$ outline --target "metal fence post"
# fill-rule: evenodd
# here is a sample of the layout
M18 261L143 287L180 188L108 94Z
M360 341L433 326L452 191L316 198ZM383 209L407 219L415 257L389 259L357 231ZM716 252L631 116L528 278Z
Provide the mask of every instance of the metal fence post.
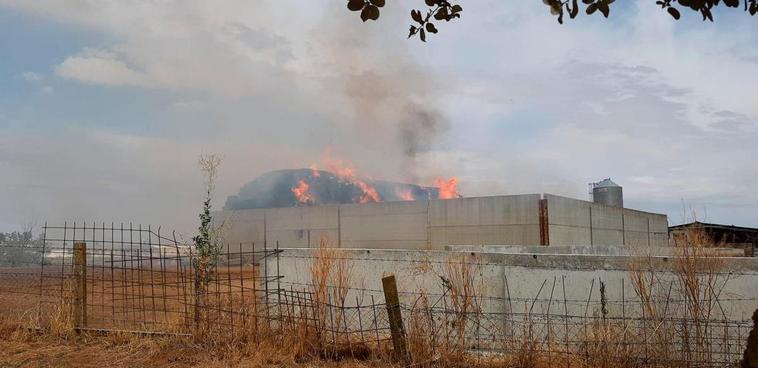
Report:
M394 351L396 357L405 361L410 361L407 352L406 338L401 313L395 275L390 275L382 278L382 282L391 333Z
M74 244L74 258L73 262L75 282L73 310L73 322L74 329L82 328L87 326L87 284L86 251L86 244L82 242L78 242Z

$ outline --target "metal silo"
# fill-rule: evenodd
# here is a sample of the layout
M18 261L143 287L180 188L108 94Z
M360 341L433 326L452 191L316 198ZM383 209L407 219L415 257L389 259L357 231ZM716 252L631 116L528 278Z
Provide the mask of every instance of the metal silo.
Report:
M622 187L613 182L610 178L608 178L592 184L592 194L594 203L623 208L623 196Z

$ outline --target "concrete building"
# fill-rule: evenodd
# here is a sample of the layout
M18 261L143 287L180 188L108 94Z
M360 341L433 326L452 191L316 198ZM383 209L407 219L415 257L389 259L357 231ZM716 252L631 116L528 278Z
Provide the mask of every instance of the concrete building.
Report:
M225 243L234 244L268 243L272 247L277 241L282 248L314 248L324 239L332 246L342 248L442 250L449 246L466 245L481 245L638 246L666 246L668 242L668 223L665 215L622 208L548 194L517 195L463 198L453 199L389 202L219 211L214 216L217 225L222 224Z

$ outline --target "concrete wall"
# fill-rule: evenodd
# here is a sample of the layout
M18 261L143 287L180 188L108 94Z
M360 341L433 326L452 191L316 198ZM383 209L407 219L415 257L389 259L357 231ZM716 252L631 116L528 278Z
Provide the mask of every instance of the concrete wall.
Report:
M633 247L652 246L668 246L668 223L666 215L645 212L629 209L625 209L564 197L546 194L545 198L548 204L549 241L551 245L624 245Z
M528 195L466 198L451 200L443 200L429 201L429 225L431 249L441 249L450 244L515 244L536 245L540 244L538 203L540 198L538 194Z
M423 249L428 248L427 217L428 200L408 202L386 202L367 205L359 204L340 205L340 224L341 234L340 246L344 248L390 248Z
M610 256L649 256L670 257L682 254L682 249L675 247L649 247L635 248L619 245L612 246L606 245L562 245L540 246L504 245L478 245L470 246L448 246L444 249L452 251L459 252L493 253L504 254L536 254L559 255L587 255ZM745 257L743 249L727 248L718 248L715 247L702 249L704 253L722 257Z
M391 273L397 276L401 302L412 305L421 290L433 296L443 293L441 277L449 278L449 264L463 261L469 263L480 287L483 311L497 313L523 310L525 303L534 305L534 314L545 314L552 303L552 313L563 314L565 307L570 315L583 315L588 304L590 316L600 308L600 281L604 282L610 317L619 317L623 314L628 317L641 314L639 301L633 287L631 264L640 258L624 256L568 255L544 254L510 254L467 252L345 249L341 251L339 258L348 258L351 271L350 284L363 299L372 295L379 300L383 300L381 277ZM718 285L724 284L722 307L727 320L748 320L755 309L758 298L758 258L723 258L724 262ZM299 288L311 283L311 265L317 254L315 249L284 249L279 259L269 257L268 272L272 275L282 275L281 283ZM670 257L645 257L645 266L655 270L666 289L670 282L677 284L677 278L669 272L674 260ZM671 295L670 313L677 313L685 309L673 304L682 297ZM666 296L666 291L655 289L656 295ZM352 296L346 300L355 300Z
M450 245L540 245L540 199L544 196L548 206L548 236L550 245L646 245L667 246L667 221L666 216L599 205L584 201L551 195L530 194L525 195L478 197L443 200L334 205L306 207L223 211L216 213L215 222L224 224L224 240L231 245L268 242L271 247L278 241L281 247L309 248L318 246L320 240L325 239L333 246L344 248L393 249L442 249Z
M213 220L224 225L224 237L226 242L232 245L267 242L271 247L278 240L281 246L303 248L316 247L323 236L331 244L344 248L362 248L443 249L446 245L464 242L474 244L539 244L539 225L538 208L539 194L529 195L485 197L405 202L392 202L287 208L260 209L216 212Z
M624 341L639 346L648 343L646 335L662 326L672 333L669 342L675 350L692 345L692 335L682 344L682 326L695 327L681 280L674 271L675 258L614 256L480 253L440 251L343 249L320 261L317 249L284 249L278 256L266 258L265 274L271 282L260 286L271 289L313 292L311 270L315 262L333 262L333 269L348 270L348 277L332 275L326 279L328 287L346 288L344 307L364 306L384 303L381 278L389 274L395 274L406 327L412 331L414 318L409 312L414 306L422 308L424 318L430 317L441 333L463 334L470 349L493 350L508 349L508 342L521 343L525 341L564 342L576 351L584 350L583 342L593 337L587 331L598 326L602 316L613 324L612 331L624 325ZM700 293L718 297L702 299L708 305L699 316L700 326L709 325L705 350L712 361L735 362L742 356L745 338L753 325L750 319L758 299L758 258L723 258L723 267L718 272L700 276L700 281L713 280L710 284L703 284ZM652 273L656 283L646 288L652 296L652 303L642 303L634 288L637 263L648 281ZM465 279L472 281L465 294L470 303L460 325L453 323L462 304L461 293L452 293L449 285L457 285L459 292ZM666 316L666 324L650 319L648 306L652 306L658 316ZM275 306L278 299L268 299ZM703 324L705 318L711 323Z

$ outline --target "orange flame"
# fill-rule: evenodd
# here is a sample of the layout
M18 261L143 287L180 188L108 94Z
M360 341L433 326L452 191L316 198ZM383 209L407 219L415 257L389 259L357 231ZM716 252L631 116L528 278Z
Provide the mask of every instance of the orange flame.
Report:
M298 202L302 204L310 204L314 202L313 196L309 191L309 185L302 179L300 179L296 187L291 188L292 193L294 194Z
M329 170L341 179L350 183L358 187L362 193L354 201L359 203L382 202L382 199L377 190L372 186L357 176L354 168L345 164L340 159L331 159L328 155L324 162Z
M457 190L458 181L458 177L451 177L450 179L438 178L434 180L434 186L438 188L438 199L444 199L459 198L463 196Z
M415 198L412 192L409 188L398 188L395 190L395 194L402 200L407 201L411 201L415 200Z

